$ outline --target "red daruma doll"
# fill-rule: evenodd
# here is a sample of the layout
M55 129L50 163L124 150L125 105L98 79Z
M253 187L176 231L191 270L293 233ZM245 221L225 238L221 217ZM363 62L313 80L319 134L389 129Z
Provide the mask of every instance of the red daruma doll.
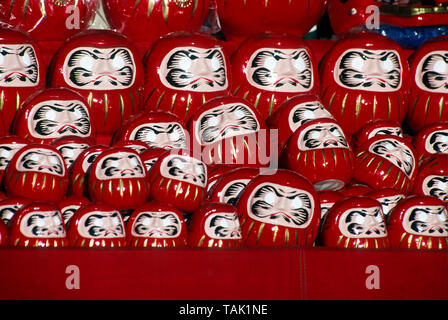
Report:
M206 196L207 178L207 166L191 151L183 149L173 149L161 155L152 167L148 177L150 184L150 198L156 201L169 204L187 213L190 213L199 208Z
M131 216L127 224L127 236L128 246L141 248L152 247L159 247L163 248L170 247L183 247L187 245L187 227L181 211L167 204L154 202L150 202L138 207Z
M250 38L243 42L231 58L232 66L232 92L235 96L244 98L257 109L264 121L286 100L300 94L313 94L318 92L319 80L316 63L311 51L303 40L297 37L280 34L262 34Z
M390 245L387 232L385 218L383 213L381 204L376 200L366 197L354 197L341 200L332 207L328 212L322 229L321 236L322 245L327 247L348 248L388 248Z
M160 110L169 111L175 114L182 120L187 122L198 108L207 101L216 97L230 94L229 60L221 42L207 34L182 32L171 34L160 39L150 49L145 57L144 65L145 71L145 108L151 110Z
M361 32L349 36L337 42L322 60L320 72L321 76L321 97L326 107L339 122L348 136L352 136L370 120L395 120L401 123L406 115L409 89L409 66L400 46L392 40L377 34Z
M221 203L209 203L205 202L203 206L194 212L190 221L189 222L189 245L195 247L223 248L228 247L240 247L243 243L240 224L238 216L237 209L232 205Z
M143 69L139 53L125 37L112 31L104 30L91 30L78 34L65 42L53 59L49 71L49 86L54 87L62 87L74 89L83 96L91 110L92 123L101 139L106 139L109 144L112 136L125 120L141 108L141 96L143 85Z
M9 197L25 197L33 200L40 201L59 202L66 194L68 186L68 172L62 156L58 150L53 146L36 144L29 144L18 151L11 160L6 170L4 177L4 184L6 192Z
M242 192L237 205L242 225L242 233L246 246L278 247L293 246L312 246L318 234L321 216L318 196L312 184L300 174L284 169L278 169L274 174L266 175L260 174L251 181Z
M440 250L446 250L448 247L448 222L447 209L445 204L442 200L429 196L413 196L401 201L393 210L388 220L388 228L390 231L391 244L393 248L425 249Z
M40 49L35 41L31 39L29 35L21 31L4 27L0 29L0 114L6 131L8 132L14 118L15 113L20 109L21 105L29 96L45 87L45 67L41 57Z

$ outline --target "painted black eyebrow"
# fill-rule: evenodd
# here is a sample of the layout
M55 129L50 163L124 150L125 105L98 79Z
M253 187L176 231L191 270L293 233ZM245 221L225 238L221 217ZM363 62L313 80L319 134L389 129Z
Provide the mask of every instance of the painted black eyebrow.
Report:
M34 214L30 216L27 221L27 226L30 226L32 224L31 220L37 218L44 219L45 217L44 215L38 214Z
M214 50L206 56L207 59L211 59L214 55L219 54L220 54L220 51L216 49L212 49ZM209 50L205 53L207 54L210 50Z
M120 159L116 157L107 157L109 158L105 158L103 161L103 165L102 163L101 169L104 169L106 166L106 162L111 161L116 161Z

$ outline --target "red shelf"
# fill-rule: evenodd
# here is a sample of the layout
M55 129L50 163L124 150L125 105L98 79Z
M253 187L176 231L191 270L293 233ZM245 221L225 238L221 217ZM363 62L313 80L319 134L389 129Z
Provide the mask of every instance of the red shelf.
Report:
M291 249L11 249L0 249L0 299L42 299L49 300L56 299L183 300L286 300L319 299L417 299L448 300L448 252L355 249L337 250L316 247ZM66 273L67 267L75 264L79 271L79 289L67 289L66 284L67 279L74 276L72 272ZM380 289L368 289L366 284L372 276L367 267L372 265L378 267L375 278Z

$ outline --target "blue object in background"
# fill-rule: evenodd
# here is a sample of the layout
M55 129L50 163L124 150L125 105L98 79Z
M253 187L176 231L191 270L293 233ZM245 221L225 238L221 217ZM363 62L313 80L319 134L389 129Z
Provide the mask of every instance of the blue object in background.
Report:
M388 25L382 24L379 29L374 29L369 31L378 33L391 39L399 43L402 47L414 49L419 47L426 41L441 35L448 35L448 25L436 26L407 27L401 27L392 25Z

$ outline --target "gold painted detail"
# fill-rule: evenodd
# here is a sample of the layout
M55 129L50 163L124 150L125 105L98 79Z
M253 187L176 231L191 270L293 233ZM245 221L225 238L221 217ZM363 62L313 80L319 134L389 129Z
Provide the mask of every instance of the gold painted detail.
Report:
M193 0L174 0L174 3L180 8L187 8L191 6L193 2Z

